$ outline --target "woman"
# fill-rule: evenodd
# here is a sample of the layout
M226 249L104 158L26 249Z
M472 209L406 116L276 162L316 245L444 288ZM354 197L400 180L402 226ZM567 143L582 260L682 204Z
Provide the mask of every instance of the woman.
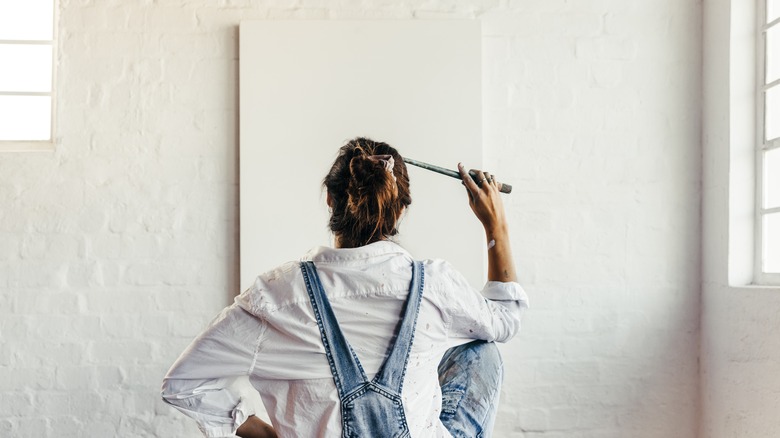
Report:
M504 342L519 331L521 311L527 306L527 297L516 281L503 206L495 179L486 172L477 171L477 182L468 176L462 165L458 166L473 211L484 227L488 249L488 281L480 293L470 287L462 276L443 260L415 261L409 253L390 240L406 207L411 203L407 170L401 156L390 145L358 137L343 146L324 182L331 214L329 225L335 236L335 248L315 247L299 261L286 263L258 277L253 286L236 298L183 353L164 378L162 399L196 420L206 436L274 437L401 436L426 437L489 436L495 416L503 369L494 341ZM259 392L274 426L261 421L229 386L239 376L246 376Z

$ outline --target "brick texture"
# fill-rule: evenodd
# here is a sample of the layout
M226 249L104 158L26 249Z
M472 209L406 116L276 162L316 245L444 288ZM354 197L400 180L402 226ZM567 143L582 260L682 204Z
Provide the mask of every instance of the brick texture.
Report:
M502 347L507 370L495 436L515 438L695 437L697 428L699 276L700 108L700 2L693 0L467 0L364 1L348 0L193 0L126 1L60 0L56 150L51 153L7 153L0 156L0 395L0 435L6 437L197 437L196 425L158 400L160 379L187 343L237 292L237 168L237 25L241 19L420 19L473 18L483 21L484 166L514 185L515 193L505 198L522 280L533 301L522 335Z

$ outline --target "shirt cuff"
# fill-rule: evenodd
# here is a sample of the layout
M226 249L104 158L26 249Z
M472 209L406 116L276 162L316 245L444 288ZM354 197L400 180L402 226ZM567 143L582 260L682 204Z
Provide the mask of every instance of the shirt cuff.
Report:
M235 438L238 436L231 432L232 426L226 425L227 426L213 427L206 427L200 428L206 438Z
M237 438L236 431L251 415L255 415L254 409L241 399L232 412L233 424L224 424L216 426L208 426L202 425L200 429L207 438Z
M498 301L519 301L523 307L528 307L528 296L518 282L511 282L488 281L482 289L482 295L489 300Z

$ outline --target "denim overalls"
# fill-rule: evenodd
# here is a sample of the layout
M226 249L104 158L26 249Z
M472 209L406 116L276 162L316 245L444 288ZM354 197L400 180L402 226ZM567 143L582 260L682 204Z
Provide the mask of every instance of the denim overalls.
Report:
M412 345L423 288L423 267L421 262L414 261L412 280L399 329L394 341L391 341L390 353L372 381L368 381L359 360L342 333L323 288L313 262L301 262L301 268L331 370L341 403L342 425L342 437L369 437L376 438L389 437L393 438L408 437L410 433L407 425L401 397L403 382L410 350Z

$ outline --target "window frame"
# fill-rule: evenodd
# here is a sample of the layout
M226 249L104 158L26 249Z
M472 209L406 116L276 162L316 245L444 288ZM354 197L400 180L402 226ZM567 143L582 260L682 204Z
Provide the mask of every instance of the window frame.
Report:
M0 140L0 152L46 151L53 151L55 147L56 119L56 87L58 48L59 0L52 0L52 40L0 40L0 44L21 45L50 45L52 49L51 78L51 86L49 92L14 92L0 91L0 95L6 96L10 95L25 96L50 96L50 131L48 140Z
M768 215L774 213L780 213L780 206L769 208L764 208L764 193L765 189L764 168L764 154L770 150L780 149L780 137L767 141L765 134L766 93L768 90L780 86L780 78L766 85L766 43L767 31L771 28L776 27L780 28L780 17L767 24L767 7L769 0L758 0L756 12L757 19L756 48L756 152L755 173L756 177L755 204L756 211L755 218L755 262L754 283L758 285L780 285L780 273L769 273L763 271L764 257L764 246L763 242L764 226L764 218Z

